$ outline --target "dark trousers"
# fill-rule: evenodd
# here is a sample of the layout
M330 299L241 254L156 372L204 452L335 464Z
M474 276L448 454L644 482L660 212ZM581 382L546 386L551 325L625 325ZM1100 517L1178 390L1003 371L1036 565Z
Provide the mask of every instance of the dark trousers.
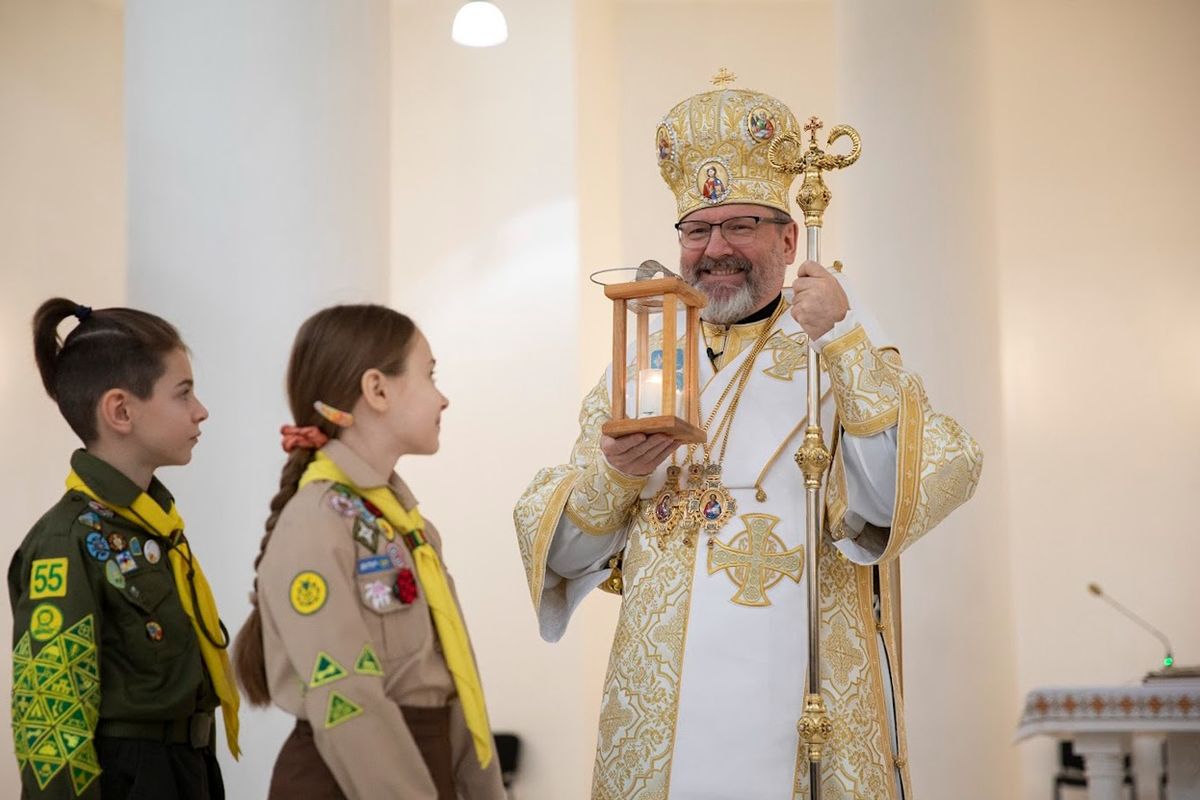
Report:
M99 736L94 740L102 772L99 781L103 800L224 800L225 794L220 770L213 747L194 748L187 744L174 744L148 740Z
M332 773L321 757L313 739L312 727L307 721L297 720L296 726L282 747L273 770L268 800L290 800L295 797L310 800L347 800ZM433 708L402 707L401 711L437 788L439 800L456 800L457 795L454 787L452 754L449 735L449 707Z

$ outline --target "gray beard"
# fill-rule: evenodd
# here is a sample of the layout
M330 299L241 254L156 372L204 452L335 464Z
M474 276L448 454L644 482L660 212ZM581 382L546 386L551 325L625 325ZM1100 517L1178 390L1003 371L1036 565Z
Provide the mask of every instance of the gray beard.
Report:
M719 259L703 258L690 270L685 270L684 276L688 283L705 294L708 303L700 312L701 319L712 323L725 325L732 324L754 312L756 308L756 299L761 292L761 277L752 264L746 259L734 256L727 256ZM746 279L742 287L732 290L722 288L713 293L701 286L700 275L702 269L741 267Z

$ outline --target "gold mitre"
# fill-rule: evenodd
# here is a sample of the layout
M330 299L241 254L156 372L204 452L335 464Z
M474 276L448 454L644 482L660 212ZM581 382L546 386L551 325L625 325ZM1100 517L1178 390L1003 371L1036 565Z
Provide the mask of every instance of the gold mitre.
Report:
M675 195L680 219L701 208L730 203L749 203L767 206L789 213L789 188L796 175L774 169L767 158L772 140L786 133L800 134L800 128L792 112L775 97L756 91L726 87L736 78L723 68L712 81L717 89L692 96L671 109L655 131L656 151L662 177Z

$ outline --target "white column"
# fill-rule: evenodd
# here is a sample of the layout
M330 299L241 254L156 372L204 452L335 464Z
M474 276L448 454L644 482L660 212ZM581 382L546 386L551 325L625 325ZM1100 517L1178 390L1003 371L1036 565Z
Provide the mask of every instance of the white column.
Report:
M826 218L836 233L837 249L825 248L825 260L843 259L846 272L900 348L905 364L922 376L934 408L953 416L980 441L987 457L977 496L903 556L905 705L910 759L916 790L922 797L1007 800L1017 776L1010 734L1016 710L1005 517L996 267L992 249L986 70L980 0L955 4L922 0L885 4L843 0L835 3L837 108L823 122L853 124L862 134L863 155L856 165L826 177L834 196Z
M252 565L283 460L278 441L278 426L289 420L283 391L287 353L298 325L311 311L335 301L388 300L389 4L384 0L296 3L285 0L186 2L131 0L126 3L126 112L129 214L129 303L159 313L178 325L192 350L198 394L212 412L191 466L163 475L179 500L196 551L208 573L230 632L235 633L247 613ZM291 721L281 713L243 712L243 760L237 765L222 758L230 797L265 797L271 767Z
M1128 734L1099 733L1095 734L1081 734L1076 737L1073 748L1084 760L1089 800L1122 800L1125 770L1124 759L1128 749L1127 743Z

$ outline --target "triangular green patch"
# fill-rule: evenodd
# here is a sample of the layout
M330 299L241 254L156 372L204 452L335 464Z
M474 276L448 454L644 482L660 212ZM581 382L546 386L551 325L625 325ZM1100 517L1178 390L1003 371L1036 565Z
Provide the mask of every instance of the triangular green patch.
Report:
M317 688L344 678L348 674L343 666L323 651L319 651L308 687Z
M14 680L13 685L14 691L33 691L36 687L36 683L35 674L30 664L28 664L18 673L14 674Z
M72 672L80 672L86 674L97 681L99 677L97 660L94 652L88 657L80 658L71 665Z
M60 744L54 735L43 736L29 752L29 756L31 760L39 759L48 760L63 760L65 755Z
M31 643L29 631L27 629L15 647L13 653L14 664L23 665L31 659Z
M89 764L83 763L78 759L72 759L69 763L70 775L76 796L82 795L86 789L100 774L100 769Z
M94 729L98 724L99 718L98 703L85 703L83 708L89 729Z
M32 666L35 684L38 690L50 683L63 672L62 667L56 665L39 663L35 661Z
M29 763L38 784L39 789L44 789L63 767L65 762L60 758L46 758L35 755L29 756Z
M59 745L64 755L68 758L72 758L74 753L82 747L88 744L91 740L91 736L64 730L59 730L55 733Z
M62 647L60 639L57 637L44 645L34 659L35 664L46 665L51 665L57 667L61 667L66 665L66 659Z
M52 721L46 709L43 699L39 696L35 695L33 701L29 706L26 713L25 722L37 725L47 725Z
M64 631L63 635L70 635L93 644L95 640L93 618L91 614L88 614L79 621Z
M324 727L330 729L363 713L363 709L337 692L331 692L328 703Z
M383 676L383 671L382 666L378 658L368 642L363 648L355 663L354 669L356 673L368 675Z
M56 721L61 717L65 715L73 709L79 702L74 699L62 698L51 696L47 696L43 698L49 715L52 721Z
M84 734L89 734L91 731L91 727L88 723L87 716L82 705L76 705L64 716L58 721L57 726L61 730Z
M76 670L72 670L71 677L75 687L76 696L82 699L86 699L99 685L98 681L81 671Z
M14 690L12 697L12 713L14 722L18 723L24 720L29 709L35 701L35 697L32 693L26 692L19 692Z
M48 678L45 684L41 689L41 693L48 696L51 695L64 698L74 698L76 694L75 687L66 671L65 670Z
M22 726L20 734L25 753L31 753L40 740L48 733L50 729L47 725L37 724L31 724L27 722Z
M86 655L94 650L94 645L90 642L74 636L64 634L60 636L63 648L67 657L68 662L74 662Z
M99 773L101 769L96 755L94 747L85 747L76 751L74 755L70 760L73 766L78 766L92 770Z

